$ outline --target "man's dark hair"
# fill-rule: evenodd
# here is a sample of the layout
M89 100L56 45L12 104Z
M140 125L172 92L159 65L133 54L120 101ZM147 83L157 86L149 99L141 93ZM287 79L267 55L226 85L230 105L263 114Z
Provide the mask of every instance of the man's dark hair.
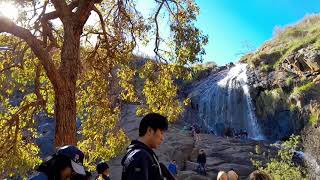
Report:
M52 156L52 158L47 161L43 162L37 169L38 172L42 172L46 174L48 176L48 180L60 179L61 171L68 167L72 168L71 162L70 159L66 156L58 154L56 154Z
M166 131L168 128L168 123L167 118L159 114L155 113L150 113L143 117L140 123L139 130L139 136L141 137L145 135L149 126L151 128L155 131L157 131L157 129L164 130Z
M107 169L109 169L109 165L105 162L100 162L102 163L97 164L96 169L98 174L103 174L103 172Z

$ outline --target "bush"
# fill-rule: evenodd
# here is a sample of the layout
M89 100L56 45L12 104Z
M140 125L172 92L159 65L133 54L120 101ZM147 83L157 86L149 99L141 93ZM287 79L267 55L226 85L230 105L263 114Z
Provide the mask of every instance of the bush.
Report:
M304 167L299 166L294 164L292 161L294 150L297 149L298 145L300 142L300 136L291 136L289 140L281 144L281 148L278 152L276 157L271 158L268 163L267 163L264 167L261 161L256 161L251 159L252 162L254 166L255 166L260 170L265 172L272 176L275 180L307 180Z
M286 86L291 87L293 85L294 81L293 77L288 77L285 81Z
M303 95L303 93L304 93L310 89L314 86L315 86L315 83L314 82L310 82L308 83L303 85L299 87L297 87L293 90L292 94L295 95Z
M316 114L311 114L309 118L309 123L314 126L315 124L316 126L319 120Z
M309 106L310 115L309 118L309 122L312 126L316 126L320 120L320 104L312 102L311 102Z
M271 66L267 64L263 64L261 67L261 71L264 72L268 72L272 71L272 66Z

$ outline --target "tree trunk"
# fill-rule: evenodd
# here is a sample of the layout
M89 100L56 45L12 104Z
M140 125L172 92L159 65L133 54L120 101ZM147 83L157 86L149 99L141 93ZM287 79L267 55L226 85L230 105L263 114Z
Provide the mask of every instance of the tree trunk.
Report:
M69 23L64 23L64 40L62 49L61 54L61 62L59 70L59 73L61 77L55 88L55 113L56 121L55 144L57 146L61 146L71 144L76 145L77 142L76 135L76 82L79 70L80 62L80 36L83 28L77 26L71 18Z
M66 90L66 91L62 90L62 92L59 92L55 94L55 115L56 119L55 140L55 145L58 146L68 145L69 144L76 145L76 107L75 92ZM69 86L73 86L70 82Z

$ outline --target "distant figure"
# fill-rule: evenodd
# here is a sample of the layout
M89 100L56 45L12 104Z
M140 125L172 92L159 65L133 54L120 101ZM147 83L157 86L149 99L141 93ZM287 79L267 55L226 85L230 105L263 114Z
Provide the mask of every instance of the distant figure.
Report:
M196 142L200 141L200 134L199 136L200 132L200 130L195 124L193 125L192 126L192 134L195 139L195 141L198 141Z
M164 134L168 127L168 123L167 118L159 114L155 113L150 113L143 117L140 123L139 128L139 140L133 140L129 146L128 145L127 151L121 162L122 167L123 165L122 176L122 180L163 180L163 173L157 156L153 150L159 148L161 144L164 140Z
M162 175L165 180L176 180L176 178L166 167L163 163L160 163L160 167L162 172Z
M203 149L201 149L197 158L198 168L198 173L201 174L206 175L206 167L205 169L206 163L206 155Z
M76 147L72 145L69 145L59 148L55 154L51 156L37 168L38 174L30 178L30 180L35 180L68 179L72 179L73 176L80 175L79 177L83 177L83 178L87 175L83 166L84 154L84 153Z
M233 137L234 135L233 128L228 127L228 129L227 127L224 131L224 136L229 137Z
M98 177L97 175L96 180L110 180L109 175L110 171L109 173L109 167L107 163L106 162L102 162L98 164L97 163L96 170L98 174Z
M169 171L176 177L178 173L177 170L176 160L172 160L172 161L173 162L169 163L168 168Z
M237 173L232 169L227 172L228 178L228 180L238 180L239 177Z
M223 171L219 171L217 176L217 180L228 180L228 176L226 172Z
M246 139L248 136L248 135L247 131L240 129L239 133L235 133L237 134L235 136L242 139Z
M269 175L262 171L258 170L254 171L249 175L249 180L272 180L272 179Z

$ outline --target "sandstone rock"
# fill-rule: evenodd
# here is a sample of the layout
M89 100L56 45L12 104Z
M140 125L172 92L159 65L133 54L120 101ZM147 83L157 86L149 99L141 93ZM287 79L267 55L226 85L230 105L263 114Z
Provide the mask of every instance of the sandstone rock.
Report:
M179 172L178 176L179 180L183 180L189 178L191 176L197 175L197 173L193 171L181 171L183 172Z
M198 163L189 161L186 161L185 164L185 170L188 171L193 171L197 169L198 165Z
M320 75L318 75L314 80L313 78L313 82L320 82Z
M187 180L209 180L210 178L205 176L197 175L192 175L184 179Z
M314 72L319 72L320 70L320 50L316 49L311 46L308 46L308 47L300 49L298 52L294 52L287 57L284 61L282 65L283 68L291 72L293 72L297 74L302 74L302 73L307 71Z

